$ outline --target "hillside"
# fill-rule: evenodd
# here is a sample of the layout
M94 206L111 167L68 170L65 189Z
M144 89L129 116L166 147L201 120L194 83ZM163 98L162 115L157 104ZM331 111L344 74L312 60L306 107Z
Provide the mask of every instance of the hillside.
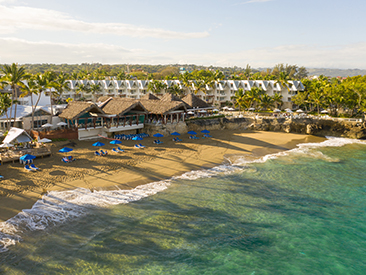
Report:
M307 68L308 73L309 71L309 76L314 75L323 75L333 77L341 76L342 77L353 76L362 75L366 75L366 70L354 69L339 69L319 68Z

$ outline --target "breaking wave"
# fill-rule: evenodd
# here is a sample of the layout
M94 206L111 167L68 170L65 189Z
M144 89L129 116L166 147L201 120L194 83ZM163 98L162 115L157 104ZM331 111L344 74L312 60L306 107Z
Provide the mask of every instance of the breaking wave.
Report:
M257 159L249 159L243 156L232 161L227 159L228 165L220 165L210 169L191 171L170 179L151 183L139 186L131 190L120 190L120 189L104 191L92 191L88 189L80 188L74 190L62 191L53 191L49 192L36 202L31 209L24 210L12 218L4 222L0 223L0 253L7 251L9 246L13 245L22 240L21 236L23 232L29 231L43 230L54 225L66 222L86 214L92 208L128 203L153 195L166 189L175 180L195 180L201 178L207 178L244 170L252 163L263 163L269 160L291 155L295 156L300 154L329 161L338 161L327 156L315 149L323 147L340 147L349 144L362 144L366 145L366 141L341 138L326 137L328 139L320 143L308 143L300 144L294 149L264 156Z

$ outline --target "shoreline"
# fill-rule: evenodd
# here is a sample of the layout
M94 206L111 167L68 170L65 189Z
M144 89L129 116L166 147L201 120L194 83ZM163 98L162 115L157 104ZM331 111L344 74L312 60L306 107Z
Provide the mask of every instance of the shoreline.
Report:
M140 185L171 178L193 170L208 169L224 163L225 159L229 160L243 155L254 159L262 156L292 149L301 143L318 142L324 141L325 138L300 134L243 130L217 130L211 132L212 138L189 140L187 134L182 135L183 142L175 143L168 137L160 138L164 143L160 145L152 145L153 137L144 139L141 143L148 147L144 149L133 149L134 141L122 141L122 147L126 152L118 154L112 154L110 149L114 146L106 143L105 149L109 150L109 155L105 157L97 157L93 155L95 148L91 147L92 141L76 141L77 145L72 152L77 161L67 164L63 164L59 161L63 155L56 151L67 142L58 142L53 144L51 157L37 160L33 162L42 170L35 172L26 172L19 163L3 165L9 169L2 168L2 173L5 178L1 183L0 206L0 222L3 222L16 215L24 209L30 209L37 200L41 199L43 194L49 191L59 191L80 188L86 188L92 190L132 189Z

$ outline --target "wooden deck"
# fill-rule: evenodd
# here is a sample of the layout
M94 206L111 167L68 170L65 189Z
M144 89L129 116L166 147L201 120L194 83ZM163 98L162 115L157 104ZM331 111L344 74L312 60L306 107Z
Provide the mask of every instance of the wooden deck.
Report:
M46 156L50 156L51 154L51 149L47 147L42 147L40 148L25 149L19 150L12 151L14 150L9 150L6 152L0 153L0 160L1 164L9 162L13 162L18 161L20 157L26 154L30 154L36 156L37 158L41 157L42 158Z

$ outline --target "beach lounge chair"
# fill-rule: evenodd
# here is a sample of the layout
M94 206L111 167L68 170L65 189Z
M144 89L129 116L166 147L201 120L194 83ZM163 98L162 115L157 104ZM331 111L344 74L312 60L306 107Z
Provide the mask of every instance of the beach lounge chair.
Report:
M30 171L34 171L32 172L36 171L32 169L28 166L30 165L25 165L24 169L29 172Z
M70 162L77 160L72 156L68 156L67 158L69 161Z
M120 152L124 152L124 150L119 147L117 147L117 150Z
M101 155L97 150L96 152L95 150L94 155L98 156L102 156Z
M106 151L100 150L101 155L104 156L108 155L108 152Z
M5 178L1 175L0 174L0 179L4 179Z
M40 169L33 164L32 165L31 163L30 168L34 170L38 170Z
M70 162L67 157L64 157L60 160L65 163L69 163Z
M176 137L176 142L181 142L182 140L183 139L177 138Z
M120 153L120 151L114 148L112 148L112 152L119 153Z
M141 148L145 148L145 146L140 143L140 144L137 145Z
M135 143L134 148L141 149L141 148L137 143L136 145Z

